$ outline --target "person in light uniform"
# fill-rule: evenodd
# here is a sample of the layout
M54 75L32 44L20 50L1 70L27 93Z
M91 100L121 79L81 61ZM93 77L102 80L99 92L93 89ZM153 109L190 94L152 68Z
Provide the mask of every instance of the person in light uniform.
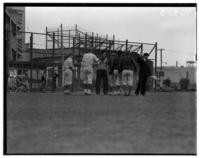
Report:
M72 82L73 78L73 74L74 66L73 61L72 54L69 54L68 58L64 61L64 93L66 94L70 94L71 90Z
M98 64L99 62L99 60L96 55L91 52L89 52L85 54L84 53L81 64L82 78L84 86L84 94L89 95L91 94L92 86L93 77L94 73L93 75L93 70L94 66Z

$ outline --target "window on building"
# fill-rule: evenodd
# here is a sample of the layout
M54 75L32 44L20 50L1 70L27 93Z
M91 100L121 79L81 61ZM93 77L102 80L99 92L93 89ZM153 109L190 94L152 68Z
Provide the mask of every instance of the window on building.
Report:
M16 28L16 25L12 20L12 30L13 36L16 36L16 30L17 32Z
M12 50L12 60L15 61L16 61L17 52L13 49Z

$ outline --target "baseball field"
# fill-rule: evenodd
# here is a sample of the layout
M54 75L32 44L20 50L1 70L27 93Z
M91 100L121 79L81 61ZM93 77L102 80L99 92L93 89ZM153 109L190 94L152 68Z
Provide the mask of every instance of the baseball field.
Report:
M108 96L98 95L85 96L81 93L76 93L72 95L65 95L60 92L55 93L7 93L7 103L5 106L7 113L7 119L5 120L7 135L6 139L7 143L7 154L57 154L61 153L68 154L78 154L83 153L91 154L95 153L106 154L110 153L113 154L196 154L196 92L153 92L149 93L144 97L140 96L138 97L133 95L128 97L124 96Z

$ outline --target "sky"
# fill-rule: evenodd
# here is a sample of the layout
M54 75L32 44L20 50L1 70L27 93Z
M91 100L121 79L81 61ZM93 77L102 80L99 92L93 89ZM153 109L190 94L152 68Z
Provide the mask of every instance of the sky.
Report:
M79 27L91 32L97 33L103 36L107 34L111 39L114 34L115 38L123 41L127 39L132 42L136 42L153 43L158 42L158 48L166 49L163 52L163 66L175 66L177 60L179 66L186 65L186 61L190 60L195 61L196 45L196 8L194 7L149 7L79 7L26 7L26 17L25 21L26 25L26 31L29 31L45 33L45 27L58 29L61 23L65 29L65 27L74 27L76 23ZM160 64L160 54L158 51L158 67ZM149 58L154 58L153 52Z

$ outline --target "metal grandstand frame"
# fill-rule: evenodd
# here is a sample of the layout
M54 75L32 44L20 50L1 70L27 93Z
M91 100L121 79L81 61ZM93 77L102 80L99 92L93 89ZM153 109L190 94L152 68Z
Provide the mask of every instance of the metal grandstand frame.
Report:
M63 25L61 24L59 28L53 31L49 31L47 26L46 29L46 49L48 49L48 42L52 43L53 39L53 32L55 35L55 42L57 46L57 48L63 49L68 48L77 49L79 50L79 54L81 57L82 53L84 53L89 49L95 51L93 52L98 53L103 51L107 51L111 52L121 50L124 52L128 52L127 51L141 54L141 56L144 52L144 48L147 45L151 47L148 51L146 49L145 53L148 53L149 55L154 52L155 56L154 61L155 67L154 65L154 69L155 75L157 72L157 56L158 46L157 42L153 43L133 42L131 42L127 40L123 41L115 39L115 35L113 35L110 39L107 34L104 38L97 33L91 32L89 33L86 31L81 30L81 28L79 28L77 24L73 28L65 30L63 29ZM64 54L62 54L62 62L64 59Z

